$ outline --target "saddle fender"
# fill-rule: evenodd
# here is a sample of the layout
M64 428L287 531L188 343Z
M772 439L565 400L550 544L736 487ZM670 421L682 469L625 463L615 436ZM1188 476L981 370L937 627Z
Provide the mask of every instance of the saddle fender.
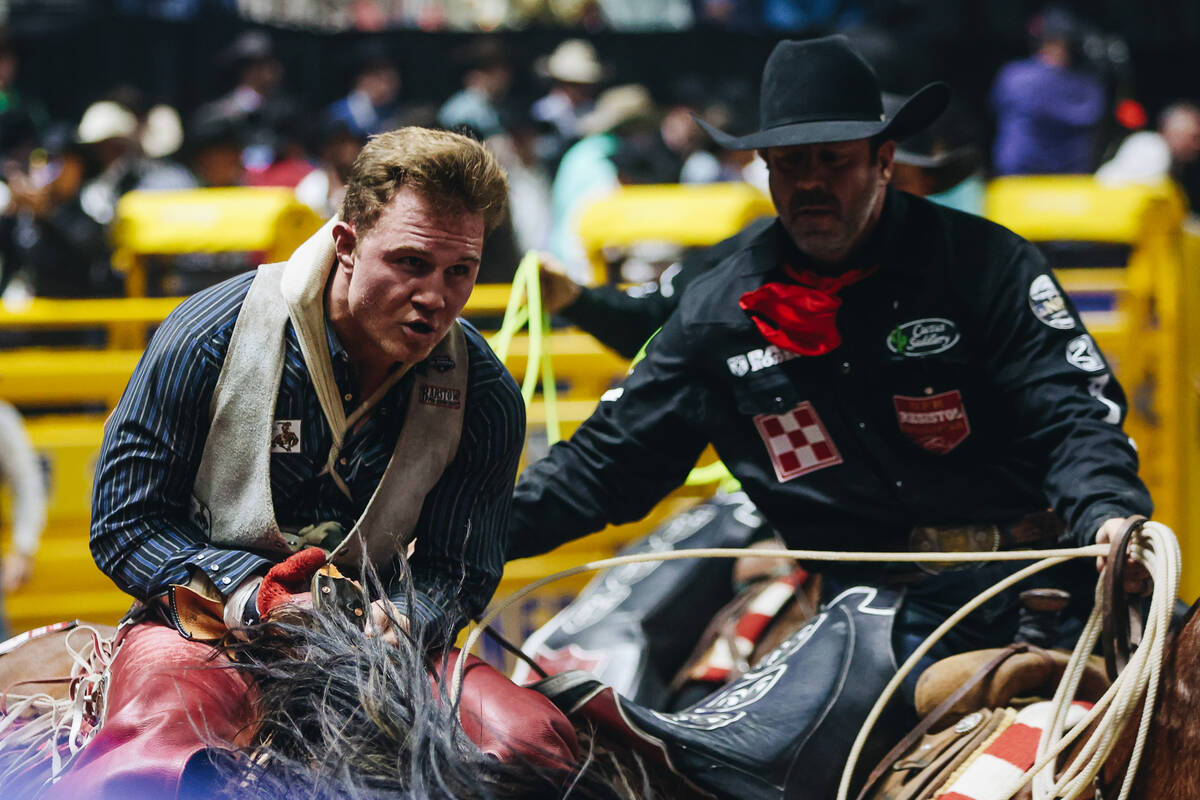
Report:
M863 721L897 667L891 644L892 623L903 596L903 589L851 587L834 599L824 611L769 653L750 671L690 708L674 713L657 712L626 699L585 672L568 672L533 684L568 714L581 714L643 752L655 756L707 793L744 800L763 798L823 798L835 795L841 770ZM859 762L870 767L910 723L909 713L899 702L891 704Z
M732 559L689 559L629 564L599 572L574 601L528 638L522 648L549 674L583 668L624 696L648 707L663 707L669 695L669 682L688 657L711 618L732 598ZM719 494L669 519L644 538L621 550L622 554L718 547L745 547L754 539L767 537L771 531L744 493ZM536 678L525 664L518 664L511 677L521 685Z

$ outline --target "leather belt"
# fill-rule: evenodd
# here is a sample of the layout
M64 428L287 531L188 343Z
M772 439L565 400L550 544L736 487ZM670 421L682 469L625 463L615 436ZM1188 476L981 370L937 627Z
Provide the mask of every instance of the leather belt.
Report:
M908 545L911 552L993 552L1009 549L1021 549L1033 546L1040 546L1057 541L1067 529L1064 522L1055 512L1047 510L1032 513L1008 523L970 523L955 525L918 525L910 532ZM977 565L970 563L927 563L916 564L922 571L933 574L956 570L969 569Z

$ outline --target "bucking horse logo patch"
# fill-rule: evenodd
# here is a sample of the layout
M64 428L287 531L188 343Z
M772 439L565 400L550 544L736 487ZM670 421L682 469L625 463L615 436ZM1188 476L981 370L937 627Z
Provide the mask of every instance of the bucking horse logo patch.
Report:
M273 434L271 440L270 453L298 453L300 449L300 440L301 420L276 420L273 425Z

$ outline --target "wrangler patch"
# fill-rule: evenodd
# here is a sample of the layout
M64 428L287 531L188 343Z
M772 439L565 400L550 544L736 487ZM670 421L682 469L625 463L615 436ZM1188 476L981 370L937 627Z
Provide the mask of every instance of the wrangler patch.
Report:
M960 390L953 390L939 394L925 397L892 396L900 430L915 443L927 451L939 454L947 454L969 436L971 430Z
M457 409L461 408L461 390L428 384L423 384L420 388L420 402L424 404L442 408Z
M778 480L784 482L808 473L842 463L843 459L810 402L804 401L790 411L775 415L763 414L755 416L753 421L766 446Z

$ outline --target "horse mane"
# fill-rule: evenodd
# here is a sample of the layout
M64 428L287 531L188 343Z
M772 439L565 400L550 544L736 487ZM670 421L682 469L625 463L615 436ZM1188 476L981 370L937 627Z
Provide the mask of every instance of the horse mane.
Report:
M226 776L227 796L239 798L431 798L585 798L653 797L644 769L636 762L631 770L618 765L619 776L605 775L595 765L608 762L592 748L575 771L556 771L525 762L500 761L480 751L465 735L445 680L435 686L428 673L428 645L453 640L454 631L418 632L415 637L401 634L398 646L365 635L345 614L304 610L285 619L254 626L245 642L230 645L230 654L255 684L258 725L248 750L219 749L211 755L215 768ZM364 584L379 586L372 575Z

